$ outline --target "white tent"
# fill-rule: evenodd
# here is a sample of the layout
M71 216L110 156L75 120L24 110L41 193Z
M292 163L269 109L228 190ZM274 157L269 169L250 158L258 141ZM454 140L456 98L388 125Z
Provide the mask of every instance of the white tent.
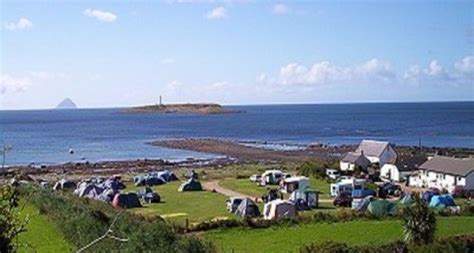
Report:
M308 188L304 189L300 189L292 192L292 193L289 198L289 202L290 201L296 205L298 210L303 209L307 209L316 208L318 207L319 197L319 192L315 190L309 189L311 188ZM299 208L301 209L298 209L298 205L299 205L301 204L305 205Z
M277 199L267 203L264 207L264 219L269 220L290 219L294 219L297 215L297 211L295 206L289 201Z

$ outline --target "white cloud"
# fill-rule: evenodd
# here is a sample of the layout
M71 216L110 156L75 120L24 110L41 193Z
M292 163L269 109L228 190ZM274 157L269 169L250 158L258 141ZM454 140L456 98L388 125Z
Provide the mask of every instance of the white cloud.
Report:
M3 95L9 92L21 92L26 90L31 84L31 80L29 77L25 76L15 76L8 74L4 73L0 73L0 94Z
M288 13L289 9L289 7L287 5L280 3L273 5L273 13L278 14L284 14Z
M63 73L58 73L42 71L33 71L29 74L34 78L42 80L48 80L60 78L64 78L66 75Z
M263 83L290 86L294 85L313 86L347 82L352 81L387 81L393 79L395 75L392 71L390 65L386 62L377 59L373 59L359 65L353 66L339 66L326 61L316 63L309 67L296 63L291 63L280 68L279 72L276 77L269 76L265 73L260 74L257 78L257 81Z
M93 17L100 21L105 22L112 22L116 21L117 17L117 15L113 13L105 11L94 9L87 9L82 13L85 15L91 17Z
M16 22L10 22L6 24L5 25L5 29L12 31L16 30L20 30L27 29L33 27L33 23L28 19L23 17Z
M206 13L205 17L209 19L221 19L228 18L228 15L226 7L220 6L213 9Z
M218 89L223 88L229 87L230 85L230 83L226 81L221 81L213 83L210 86L210 88Z
M164 58L159 62L164 65L170 64L174 64L176 62L174 58L173 58L167 57L169 58Z
M466 74L474 74L474 56L467 56L460 61L455 63L455 69L461 73Z

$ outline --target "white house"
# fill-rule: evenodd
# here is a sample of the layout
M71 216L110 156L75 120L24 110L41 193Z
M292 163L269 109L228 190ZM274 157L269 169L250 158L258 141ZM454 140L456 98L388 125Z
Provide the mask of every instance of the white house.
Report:
M381 167L380 172L380 178L385 181L393 181L398 182L406 180L410 176L417 171L419 166L424 163L428 159L424 156L420 155L399 155L395 163L392 162L386 163Z
M430 159L421 165L419 167L418 171L409 177L409 185L417 187L432 187L440 189L446 189L451 192L455 186L463 186L467 190L474 190L474 158L457 158L442 156L435 156Z
M340 164L340 169L343 171L353 171L356 166L360 166L361 167L365 170L371 163L363 154L354 152L349 152L341 159Z
M362 140L361 142L355 151L356 153L360 153L364 155L371 163L379 163L381 168L385 163L392 162L396 162L397 155L395 151L389 142L378 141L370 140Z
M385 163L393 163L397 160L397 155L395 151L391 145L387 142L376 141L372 140L362 140L361 142L355 151L347 153L340 161L340 169L343 171L353 171L356 165L360 166L365 170L371 164L378 163L381 168Z

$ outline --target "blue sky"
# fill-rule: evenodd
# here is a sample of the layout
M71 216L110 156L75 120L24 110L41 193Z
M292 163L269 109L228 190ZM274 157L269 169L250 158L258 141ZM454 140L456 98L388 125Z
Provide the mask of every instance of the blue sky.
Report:
M53 107L65 97L69 97L81 107L112 107L155 103L161 93L166 102L216 102L226 104L321 103L396 101L431 101L474 100L474 1L255 1L250 0L202 1L182 0L144 1L1 1L1 56L0 109L33 109Z

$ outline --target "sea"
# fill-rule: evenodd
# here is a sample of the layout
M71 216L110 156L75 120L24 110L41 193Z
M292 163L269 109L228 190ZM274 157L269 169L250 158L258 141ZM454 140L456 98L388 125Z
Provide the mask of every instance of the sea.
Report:
M384 140L399 145L419 145L420 141L423 146L474 148L474 102L438 102L436 103L377 103L331 104L277 105L228 106L241 113L209 115L146 113L126 113L124 108L97 109L48 110L0 111L0 149L5 146L12 147L5 153L5 164L10 165L37 165L58 164L66 162L147 159L181 160L190 158L205 159L212 158L217 155L152 146L147 143L156 140L183 138L218 138L278 147L280 143L287 147L293 145L298 146L310 143L322 143L331 145L344 144L354 144L364 139Z

